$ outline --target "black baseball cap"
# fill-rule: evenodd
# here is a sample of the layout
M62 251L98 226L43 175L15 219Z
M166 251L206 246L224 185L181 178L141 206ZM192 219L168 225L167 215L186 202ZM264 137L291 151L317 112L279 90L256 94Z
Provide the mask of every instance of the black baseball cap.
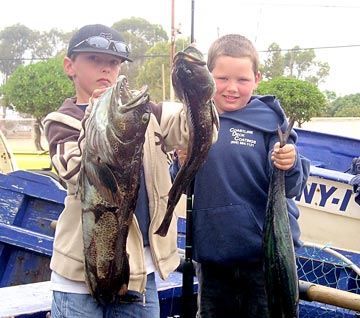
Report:
M69 43L67 54L69 58L73 53L100 53L109 54L121 58L122 60L132 62L132 59L129 58L130 50L128 46L124 41L121 35L116 31L104 25L100 24L95 24L91 25L87 25L81 28L74 34Z

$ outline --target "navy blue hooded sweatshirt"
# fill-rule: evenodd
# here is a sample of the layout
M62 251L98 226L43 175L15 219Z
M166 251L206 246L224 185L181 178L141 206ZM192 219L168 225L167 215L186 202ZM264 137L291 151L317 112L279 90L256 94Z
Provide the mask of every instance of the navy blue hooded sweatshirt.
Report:
M253 96L245 108L232 112L227 112L220 115L220 129L217 142L212 145L206 161L195 177L194 188L193 215L193 259L198 262L213 263L231 266L238 263L257 263L261 261L263 253L262 246L263 227L264 223L270 178L273 166L271 155L274 145L279 140L277 128L279 124L283 132L288 125L284 112L273 96ZM299 226L297 220L300 212L292 199L304 189L309 172L310 162L299 154L293 167L286 172L286 193L290 223L295 248L301 246ZM296 143L297 136L294 129L289 138L288 143Z

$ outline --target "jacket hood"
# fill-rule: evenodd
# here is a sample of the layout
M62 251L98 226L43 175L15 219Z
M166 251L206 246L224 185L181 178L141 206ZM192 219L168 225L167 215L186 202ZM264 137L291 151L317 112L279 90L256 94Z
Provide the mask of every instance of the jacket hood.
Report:
M248 126L267 133L277 134L278 126L278 122L280 125L280 129L284 132L288 125L288 122L285 113L276 97L272 95L260 96L253 95L248 104L243 108L232 113L238 112L237 116L232 115L227 115L231 113L224 113L219 116L224 118L228 118L234 121L244 124ZM297 133L292 129L291 136L296 140L297 138ZM258 115L261 113L261 116Z

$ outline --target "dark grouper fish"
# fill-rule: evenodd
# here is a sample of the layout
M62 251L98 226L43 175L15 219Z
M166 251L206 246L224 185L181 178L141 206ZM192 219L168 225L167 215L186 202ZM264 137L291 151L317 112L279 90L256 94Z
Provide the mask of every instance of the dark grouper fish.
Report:
M208 69L201 52L191 45L183 51L177 53L174 58L172 73L172 81L176 96L177 96L187 109L187 120L189 128L189 141L186 159L177 174L169 193L167 209L166 214L162 223L156 233L162 236L166 236L172 217L173 211L181 196L194 177L196 173L204 163L212 143L214 122L218 127L217 117L214 113L212 98L215 92L215 84L212 76Z
M265 282L268 299L269 312L271 318L298 318L298 313L299 292L298 285L298 280L293 242L289 221L285 193L285 171L278 169L274 167L270 182L267 206L263 240L265 264ZM292 118L284 135L279 127L280 147L285 146L291 130L294 123Z
M143 145L150 116L150 108L148 103L147 86L139 91L130 91L127 87L127 81L125 76L120 76L116 83L96 101L86 123L86 138L79 181L82 204L82 222L84 246L86 280L92 295L100 304L107 304L115 300L118 294L122 295L127 292L130 272L126 244L129 226L135 209L140 181L140 172L142 164Z

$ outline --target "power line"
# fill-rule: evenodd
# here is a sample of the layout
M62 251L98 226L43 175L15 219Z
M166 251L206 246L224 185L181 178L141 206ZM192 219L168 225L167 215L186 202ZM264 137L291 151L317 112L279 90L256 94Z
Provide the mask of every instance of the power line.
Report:
M284 49L280 49L268 50L270 49L264 50L258 50L258 52L265 53L275 52L292 51L300 51L313 50L332 49L349 48L356 47L360 47L360 44L354 44L350 45L346 45L330 46L317 47L299 48Z
M274 49L258 50L259 54L260 53L283 52L296 51L317 50L330 49L353 48L360 47L360 44L352 44L348 45L344 45L326 46L312 47L302 48L280 49ZM0 57L0 61L28 61L43 60L47 60L54 57L34 58L16 58L6 57L4 58ZM133 59L146 58L155 58L164 57L168 58L170 54L153 54L151 55L142 55L132 56ZM208 53L204 53L205 56Z
M256 2L250 2L246 3L241 3L241 5L254 6L263 6L282 7L280 6L287 7L307 7L328 8L343 8L347 9L347 8L351 9L356 8L360 8L360 5L354 5L334 4L316 4L312 3L307 4L301 3L285 3L287 2L281 3L276 3ZM237 1L233 1L237 4L239 4L239 2Z
M47 60L49 59L54 57L34 58L15 58L7 57L1 58L0 56L0 61L25 61L42 60Z

